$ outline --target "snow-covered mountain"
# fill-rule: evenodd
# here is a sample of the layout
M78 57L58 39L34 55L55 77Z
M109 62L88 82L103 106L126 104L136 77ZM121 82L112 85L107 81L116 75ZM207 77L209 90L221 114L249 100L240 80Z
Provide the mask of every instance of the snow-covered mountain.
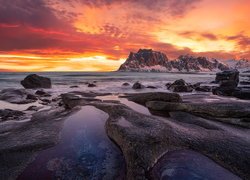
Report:
M170 61L164 53L156 51L154 51L151 49L141 49L136 53L131 52L129 56L125 62L121 65L118 71L124 71L147 72L190 72L217 71L221 71L229 69L228 65L222 63L215 59L209 60L208 58L204 57L195 57L188 55L183 55L179 57L175 60L174 61Z
M241 71L249 71L250 69L250 60L244 59L238 60L234 60L235 59L231 60L227 60L226 62L231 69L237 69Z

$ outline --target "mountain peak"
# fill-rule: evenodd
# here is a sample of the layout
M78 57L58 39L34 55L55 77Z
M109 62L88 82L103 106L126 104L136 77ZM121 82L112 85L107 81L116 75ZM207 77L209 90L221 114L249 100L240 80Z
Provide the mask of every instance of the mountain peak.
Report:
M190 72L209 71L228 70L229 68L228 66L222 63L215 59L209 60L208 58L204 57L196 57L188 54L179 56L176 60L172 61L169 61L169 60L165 54L159 51L155 51L151 49L140 49L136 52L138 53L130 52L130 53L126 61L120 66L119 71L125 71L148 72L168 72L172 71L179 72Z

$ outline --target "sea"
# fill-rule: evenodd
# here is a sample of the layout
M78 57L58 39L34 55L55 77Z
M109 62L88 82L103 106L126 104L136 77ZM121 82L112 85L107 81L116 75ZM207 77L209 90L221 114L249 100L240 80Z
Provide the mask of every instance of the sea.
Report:
M0 90L8 88L23 88L20 83L27 75L32 74L36 74L50 78L52 82L52 88L50 91L57 93L72 91L71 86L79 86L73 90L90 91L105 93L127 93L136 92L139 90L134 90L130 87L137 81L141 83L145 86L154 86L158 89L152 89L146 88L140 91L168 91L165 85L167 83L171 83L178 79L184 79L188 83L194 84L199 82L207 85L211 85L211 82L215 80L215 73L212 72L208 73L168 73L128 72L38 72L34 73L26 72L0 72ZM91 88L87 86L87 83L94 83L98 86ZM130 86L123 86L121 85L126 82L130 84Z

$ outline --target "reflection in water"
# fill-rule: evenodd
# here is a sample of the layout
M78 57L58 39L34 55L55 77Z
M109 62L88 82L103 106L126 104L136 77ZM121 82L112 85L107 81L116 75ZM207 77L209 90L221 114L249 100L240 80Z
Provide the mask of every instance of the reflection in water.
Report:
M157 163L153 168L151 172L151 176L155 179L168 180L201 180L205 179L210 180L236 180L240 179L235 175L230 172L214 162L205 156L196 152L189 150L181 150L177 151L170 152L164 155Z
M108 115L102 111L90 106L84 106L81 110L67 119L62 130L60 143L49 149L42 151L38 156L35 161L31 163L19 177L18 179L30 179L30 178L47 180L48 179L105 179L123 179L125 176L125 162L120 151L109 139L106 134L104 126Z

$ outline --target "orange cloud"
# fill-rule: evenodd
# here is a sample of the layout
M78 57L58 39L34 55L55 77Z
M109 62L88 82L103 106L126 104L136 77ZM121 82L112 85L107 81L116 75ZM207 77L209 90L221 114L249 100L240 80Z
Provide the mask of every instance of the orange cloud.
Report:
M150 48L165 52L171 60L182 54L187 54L203 55L220 59L243 58L250 58L250 25L248 21L248 8L250 4L248 0L229 1L225 0L168 0L170 1L160 0L155 1L147 0L140 0L136 1L132 0L72 0L68 1L64 0L39 0L35 1L23 0L17 0L14 2L0 0L0 71L105 71L116 70L125 59L130 51L136 51L140 48Z

